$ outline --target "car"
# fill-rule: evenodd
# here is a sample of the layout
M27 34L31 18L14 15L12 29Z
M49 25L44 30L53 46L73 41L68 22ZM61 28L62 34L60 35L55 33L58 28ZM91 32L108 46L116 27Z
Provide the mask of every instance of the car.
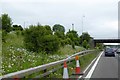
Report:
M119 54L120 54L120 48L118 49L117 49L116 53Z
M111 56L115 57L115 53L113 49L111 48L106 48L104 52L105 52L105 56Z

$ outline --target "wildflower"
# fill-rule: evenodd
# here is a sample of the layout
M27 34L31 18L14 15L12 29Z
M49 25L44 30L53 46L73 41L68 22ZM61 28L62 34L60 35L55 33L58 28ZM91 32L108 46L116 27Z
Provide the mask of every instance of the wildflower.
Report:
M12 63L11 65L13 66L15 64Z
M11 68L11 67L10 63L8 67Z

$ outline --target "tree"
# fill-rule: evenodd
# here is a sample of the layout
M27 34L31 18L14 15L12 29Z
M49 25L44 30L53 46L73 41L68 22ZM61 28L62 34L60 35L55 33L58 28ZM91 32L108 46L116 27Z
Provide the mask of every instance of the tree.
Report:
M65 39L65 34L63 32L57 31L53 34L56 35L58 38Z
M88 50L90 47L90 45L88 43L86 47Z
M102 50L103 48L103 43L98 43L97 42L96 47L99 47L97 48Z
M86 32L84 33L82 33L81 37L80 35L80 40L82 44L82 41L87 40L85 41L89 42L91 38L89 34Z
M65 30L64 26L63 26L59 24L55 24L53 27L54 35L55 35L59 38L60 44L60 45L64 47L65 43L66 45L65 37L65 33L64 35Z
M91 41L92 37L89 37L91 36L87 33L89 32L86 32L82 33L82 34L79 38L79 45L80 43L83 47L87 48L90 48ZM82 45L84 44L84 40L88 45L84 46L86 45ZM91 47L92 47L92 46L91 45Z
M2 30L2 42L6 42L6 38L7 32L4 30Z
M0 29L2 29L2 19L0 15Z
M43 44L44 42L43 46L43 50L47 53L52 53L56 52L59 48L59 41L57 37L58 36L52 35L46 35L42 38L44 38ZM40 49L40 51L41 51L41 50Z
M53 27L53 31L56 32L56 31L65 32L65 30L64 26L63 26L59 24L55 24Z
M83 47L86 48L87 48L87 46L88 44L86 40L84 40L82 44Z
M7 15L9 14L2 14L2 29L6 31L6 32L10 32L12 29L11 24L12 26L12 19Z
M42 51L48 53L53 53L58 50L59 46L59 41L57 37L56 36L49 33L47 32L50 30L46 29L46 27L40 25L34 26L33 25L31 26L27 29L25 31L24 36L25 36L24 40L26 48L31 51L37 52L41 52Z
M44 26L47 31L47 33L52 35L52 31L50 26L48 25L46 25Z
M75 49L75 44L76 43L72 42L72 48Z
M70 30L66 33L66 37L71 39L72 43L73 41L75 45L79 45L79 40L78 36L77 31L71 30L70 32Z
M18 30L22 31L23 29L21 25L13 25L13 31L18 31Z

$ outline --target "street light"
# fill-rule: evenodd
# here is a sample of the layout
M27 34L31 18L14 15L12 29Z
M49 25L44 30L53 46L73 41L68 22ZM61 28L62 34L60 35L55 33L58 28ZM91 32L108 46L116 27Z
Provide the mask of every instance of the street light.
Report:
M83 42L83 20L85 17L83 14L82 19L82 44Z
M24 28L26 28L26 23L28 23L28 21L24 21Z
M83 20L85 17L85 15L83 15L82 18L82 35L83 33L83 29L84 23L83 25Z
M72 22L72 30L74 30L74 24Z

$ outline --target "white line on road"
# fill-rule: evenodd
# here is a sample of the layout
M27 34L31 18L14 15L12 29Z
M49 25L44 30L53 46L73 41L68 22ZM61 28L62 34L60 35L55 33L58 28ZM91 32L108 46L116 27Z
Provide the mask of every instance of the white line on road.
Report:
M96 58L93 60L92 61L88 66L83 72L83 74L86 73L86 72L96 59ZM78 80L82 77L83 76L79 76Z
M86 78L90 79L97 65L99 60L100 60L100 58L103 53L102 51L101 53L94 64L89 72L85 78Z

